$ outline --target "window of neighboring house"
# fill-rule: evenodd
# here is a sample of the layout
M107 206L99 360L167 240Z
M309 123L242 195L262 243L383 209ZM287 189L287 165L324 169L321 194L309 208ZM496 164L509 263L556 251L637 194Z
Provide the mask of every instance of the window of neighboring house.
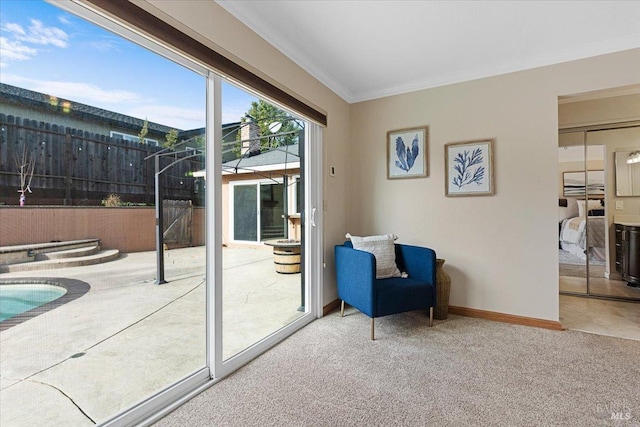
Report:
M110 131L110 136L113 138L118 138L122 139L126 141L135 142L139 142L140 138L136 135L126 134L120 132ZM145 144L153 145L155 146L159 146L159 141L155 139L145 138L144 139Z

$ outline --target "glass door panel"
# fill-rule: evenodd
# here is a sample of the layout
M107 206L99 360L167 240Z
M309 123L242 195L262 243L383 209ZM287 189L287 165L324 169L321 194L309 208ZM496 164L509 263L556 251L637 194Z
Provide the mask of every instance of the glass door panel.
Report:
M290 176L300 175L300 184L304 185L299 144L301 140L298 135L305 130L305 122L267 102L224 81L222 85L222 128L226 130L227 137L224 141L226 155L222 160L222 205L229 203L223 195L228 194L233 198L233 208L228 221L223 220L222 229L223 241L229 243L222 250L222 328L222 360L227 361L242 353L242 357L260 346L308 312L300 304L304 291L302 278L306 270L304 259L305 233L298 214L296 222L290 216L295 208L288 200L290 191L287 183ZM287 239L290 228L298 232L297 240Z
M592 135L588 131L587 136L587 198L585 202L586 228L585 252L588 269L589 294L597 294L608 293L609 285L606 272L607 250L608 245L607 238L607 218L605 210L606 199L605 174L606 164L605 160L606 152L604 145L594 145Z
M616 260L621 258L621 246L616 244L615 217L636 218L639 204L633 197L618 197L616 190L616 177L624 175L616 164L616 152L631 152L638 147L640 139L640 127L628 127L630 128L613 129L587 132L587 149L590 157L599 157L608 161L601 161L602 167L590 164L590 170L588 174L589 183L592 193L589 197L598 201L602 200L602 204L596 203L592 208L588 217L589 231L588 243L589 251L589 293L593 295L629 299L640 299L640 288L630 285L623 279L622 274L616 266ZM599 200L600 186L604 187L604 195Z
M257 186L255 185L234 185L233 189L234 210L233 208L234 223L234 240L256 242L258 234L258 224L257 219L258 211Z
M166 59L170 53L124 29L88 12L74 2L56 2L68 12L43 1L2 2L3 39L32 53L21 61L2 55L12 72L2 74L3 100L10 91L12 104L2 103L3 120L0 138L0 158L9 159L6 170L0 170L0 200L4 205L2 220L11 224L12 233L0 232L0 246L43 244L48 253L38 256L39 270L2 273L0 288L9 288L26 276L35 277L25 293L38 293L39 283L55 276L52 285L66 295L28 316L0 322L0 379L0 425L89 425L103 423L152 399L159 402L157 397L177 382L208 379L207 363L205 205L202 193L203 179L195 176L205 168L204 157L194 153L204 149L206 106L205 76L189 64ZM37 30L50 35L53 42L43 51L37 42L20 37ZM75 63L82 57L88 66L67 67L60 73L60 64ZM167 220L160 233L165 239L166 248L157 240L156 226ZM26 167L22 178L14 167L14 158ZM44 259L69 254L55 266ZM160 190L165 209L160 209L155 190ZM86 238L83 249L68 242ZM77 16L79 15L114 31L108 31ZM137 70L123 78L123 70ZM22 208L17 196L25 194ZM160 269L166 283L160 284ZM153 181L157 171L159 186Z
M260 240L263 241L274 239L281 239L285 237L285 230L284 217L287 212L284 200L286 199L284 184L262 184L260 187L261 196L260 201Z
M559 202L558 232L559 276L559 288L561 293L572 293L587 294L587 270L584 250L581 244L582 232L585 228L585 221L579 210L579 205L584 202L585 194L585 161L584 132L573 132L559 134L559 176L558 194Z

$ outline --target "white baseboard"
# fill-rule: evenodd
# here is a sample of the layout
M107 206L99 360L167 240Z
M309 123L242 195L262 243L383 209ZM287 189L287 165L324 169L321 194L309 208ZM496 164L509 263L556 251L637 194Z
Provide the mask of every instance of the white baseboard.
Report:
M622 276L618 273L605 272L605 278L612 280L622 280Z

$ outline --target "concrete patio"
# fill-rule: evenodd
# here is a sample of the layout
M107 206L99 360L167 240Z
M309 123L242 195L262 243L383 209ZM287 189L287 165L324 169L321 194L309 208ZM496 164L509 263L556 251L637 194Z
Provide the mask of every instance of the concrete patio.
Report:
M132 253L107 264L28 273L28 277L61 277L85 281L91 285L89 292L75 300L8 329L0 333L0 423L3 427L60 425L89 426L103 421L205 365L205 247L197 247L165 251L165 277L169 284L154 285L156 273L155 252ZM300 316L300 274L283 275L275 272L271 249L225 249L223 253L223 336L223 354L226 359ZM22 278L26 273L4 273L0 279Z

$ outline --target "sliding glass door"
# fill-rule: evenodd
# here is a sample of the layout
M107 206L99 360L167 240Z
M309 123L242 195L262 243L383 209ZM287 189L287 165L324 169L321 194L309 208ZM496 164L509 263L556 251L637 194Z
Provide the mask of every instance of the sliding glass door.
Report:
M305 186L317 179L313 174L314 169L305 166L309 161L303 154L308 151L316 153L318 141L308 136L314 125L275 105L226 81L221 81L223 127L229 135L235 132L235 137L224 142L228 155L220 160L219 192L224 213L221 232L222 237L220 295L221 325L219 331L222 347L218 362L224 372L256 354L313 318L312 289L311 264L315 258L309 254L317 252L319 226L305 220L315 207L314 202L319 194L315 191L305 191ZM247 100L244 109L235 108L240 100Z
M287 229L285 216L287 212L285 188L283 184L269 180L265 182L247 183L243 181L239 183L230 183L232 200L229 204L231 208L228 216L232 222L232 240L244 242L260 242L272 239L284 239L287 235Z
M54 286L71 294L42 312L0 330L0 368L3 380L0 395L0 425L134 425L161 412L251 360L321 314L322 257L321 252L322 202L322 128L227 82L207 68L123 25L71 1L54 2L72 14L64 14L44 1L2 5L11 44L31 53L12 64L15 73L3 73L0 148L14 170L1 172L11 198L2 216L14 210L15 233L1 233L0 239L18 238L5 246L88 238L94 245L73 254L89 258L106 253L108 261L91 267L82 262L57 270L29 271L33 288L52 277L62 277ZM40 31L58 39L46 51L21 45ZM0 287L14 286L28 274L16 271L2 274ZM60 63L69 64L82 57L88 66L59 68ZM123 80L123 70L138 70ZM39 62L52 57L55 63ZM38 224L25 220L38 217Z

